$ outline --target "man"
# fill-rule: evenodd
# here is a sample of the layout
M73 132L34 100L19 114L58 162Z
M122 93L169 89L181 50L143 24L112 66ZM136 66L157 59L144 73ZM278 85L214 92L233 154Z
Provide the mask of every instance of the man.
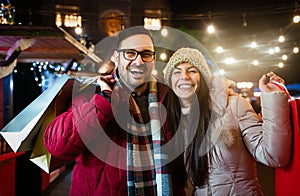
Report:
M151 75L155 62L154 45L150 33L143 28L135 27L121 31L118 35L118 41L117 48L111 57L116 67L109 81L111 86L101 83L101 92L88 96L81 94L74 98L70 109L59 116L47 127L44 138L45 146L53 156L66 159L75 158L76 162L72 176L71 195L184 195L184 170L183 161L180 157L174 160L168 160L167 152L163 151L161 147L172 138L176 130L175 116L178 102L173 104L169 101L175 99L173 94L168 87ZM162 103L166 108L159 107Z

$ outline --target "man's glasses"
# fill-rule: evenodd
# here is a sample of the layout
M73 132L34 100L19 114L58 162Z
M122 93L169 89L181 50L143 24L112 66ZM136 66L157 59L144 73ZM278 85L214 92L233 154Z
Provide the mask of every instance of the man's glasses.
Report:
M155 56L155 52L149 50L145 50L140 52L141 51L137 51L133 49L120 49L116 51L124 53L123 54L123 56L126 60L133 61L136 59L138 55L141 55L141 57L144 63L145 62L149 62L153 61Z

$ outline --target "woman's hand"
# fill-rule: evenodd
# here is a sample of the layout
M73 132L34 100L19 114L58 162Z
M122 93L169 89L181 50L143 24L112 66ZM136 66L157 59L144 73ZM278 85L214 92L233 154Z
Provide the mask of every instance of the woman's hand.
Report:
M281 89L275 85L271 83L271 81L273 81L279 83L283 85L285 84L285 81L283 79L272 72L268 72L270 73L265 74L260 78L259 83L259 88L261 92L270 92L281 91ZM269 80L270 82L268 82L268 78L266 77L269 77Z

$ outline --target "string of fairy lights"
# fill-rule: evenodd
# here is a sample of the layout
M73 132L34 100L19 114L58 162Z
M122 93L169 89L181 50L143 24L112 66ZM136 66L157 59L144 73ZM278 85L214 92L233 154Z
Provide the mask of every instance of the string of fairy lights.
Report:
M286 41L286 38L284 34L280 34L277 39L277 42L275 43L271 46L265 49L264 53L268 53L269 55L280 54L281 50L280 45ZM288 54L292 54L290 53L297 54L299 53L299 47L297 43L295 42L291 47L290 45L289 51L284 51L288 53L286 53L282 52L281 57L278 62L277 65L280 69L284 67L284 63L288 58ZM236 59L233 57L228 57L224 59L222 63L229 65L236 63ZM212 23L208 25L207 29L207 33L210 34L214 34L215 32L215 27L213 23ZM217 54L221 54L225 52L224 48L220 45L218 47L217 45L213 52L216 52ZM293 17L292 20L294 25L298 24L300 20L300 16L297 12ZM258 47L259 47L257 42L254 39L253 41L249 43L247 47L250 48L254 49ZM254 59L250 62L247 62L254 66L258 66L260 63L259 59ZM220 75L224 75L225 71L222 69L220 69L219 72ZM243 26L247 25L246 23L245 17L243 21Z
M257 67L258 66L275 66L279 68L283 68L288 60L293 55L299 55L299 40L291 41L291 38L287 34L288 30L284 28L284 31L278 31L282 34L278 35L272 34L269 38L271 39L271 36L275 36L272 40L277 40L270 43L262 43L259 41L260 35L266 32L258 32L251 41L249 41L248 45L244 47L254 50L258 53L262 53L263 57L253 55L251 60L247 59L247 62L241 60L243 57L235 56L230 56L229 52L231 48L227 46L223 46L222 43L213 47L207 48L212 55L216 58L220 68L215 75L226 75L227 68L231 65L242 63ZM166 15L159 18L145 18L144 22L153 28L150 30L161 31L162 36L167 36L166 29L161 28L165 21L176 20L185 20L189 21L204 20L208 19L206 36L218 34L219 29L214 23L217 19L229 16L235 16L242 17L241 26L245 28L251 25L248 21L249 17L254 16L278 14L285 14L289 13L293 16L289 21L285 21L288 28L300 28L295 26L299 24L300 18L298 5L295 1L294 7L288 6L275 7L277 6L259 8L255 10L242 10L241 13L226 11L224 11L193 14L185 14L163 13ZM60 74L63 70L64 66L58 64L46 62L33 62L33 69L37 72L49 72L55 74ZM7 5L1 4L0 15L0 20L1 24L11 24L14 22L15 8L8 1ZM73 27L77 32L77 34L82 34L83 29L79 28L85 25L81 23L87 22L85 18L78 13L76 17L75 16L76 21L80 21L80 25L74 23ZM166 61L169 57L168 54L162 53L157 55L162 61ZM56 13L49 11L43 13L55 15ZM64 19L60 15L60 22L62 25ZM41 80L37 78L39 85L42 85ZM75 17L67 15L69 20ZM40 66L43 68L36 69L36 66ZM127 19L126 15L121 18ZM290 46L283 46L284 43ZM153 25L150 21L154 21ZM36 74L37 76L42 74ZM272 31L277 31L273 29Z
M0 5L0 24L7 24L11 25L14 24L15 8L10 2L11 1L7 0L7 3L6 4L2 3Z

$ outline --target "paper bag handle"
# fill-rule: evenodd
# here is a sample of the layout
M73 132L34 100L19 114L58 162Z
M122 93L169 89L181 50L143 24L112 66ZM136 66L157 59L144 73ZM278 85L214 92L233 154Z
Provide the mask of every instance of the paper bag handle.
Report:
M284 84L274 81L270 81L270 83L274 85L284 92L288 97L289 101L291 98L291 96L286 87Z

